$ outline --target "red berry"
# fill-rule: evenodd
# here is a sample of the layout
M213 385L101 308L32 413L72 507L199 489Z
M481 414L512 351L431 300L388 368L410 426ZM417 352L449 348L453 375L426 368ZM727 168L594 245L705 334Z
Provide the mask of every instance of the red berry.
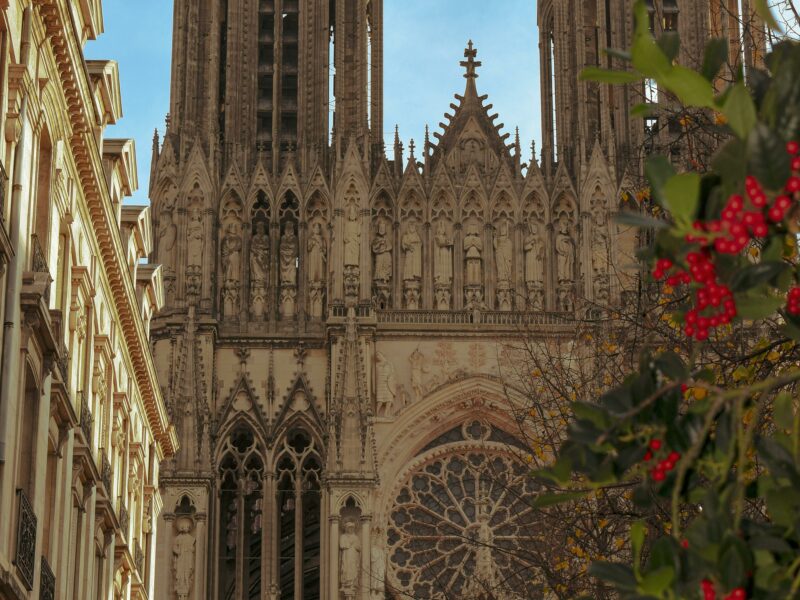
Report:
M772 206L768 211L768 216L770 220L776 223L781 222L784 217L784 211L777 206Z
M800 144L796 141L789 141L786 145L787 152L791 155L797 155L800 151Z
M699 341L703 341L707 340L709 335L707 329L699 329L696 334L695 338Z
M800 156L796 157L794 157L791 162L791 167L793 171L800 171Z
M666 475L664 471L660 469L657 468L652 471L652 479L657 482L661 482L665 480L666 479Z
M652 439L649 444L650 449L654 451L658 451L662 446L662 444L661 440L657 439Z
M676 463L680 460L681 456L680 453L676 452L677 451L672 451L669 455L669 457L668 457L671 462Z
M652 453L649 449L645 454L643 459L645 462L649 462L651 459L652 461L653 455Z
M796 176L793 176L789 178L785 187L785 190L790 193L795 193L800 191L800 177Z
M684 549L688 549L689 547L689 542L686 538L681 541L681 545Z

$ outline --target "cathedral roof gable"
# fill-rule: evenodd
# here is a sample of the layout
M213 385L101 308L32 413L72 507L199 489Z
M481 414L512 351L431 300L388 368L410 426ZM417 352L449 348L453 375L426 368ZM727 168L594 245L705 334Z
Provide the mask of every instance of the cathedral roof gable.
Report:
M478 96L476 82L477 76L476 69L482 64L474 59L478 54L471 41L464 53L467 60L460 63L466 70L465 76L467 82L464 94L454 96L459 104L450 104L453 114L445 113L446 123L439 123L444 131L433 133L438 142L434 145L434 157L442 160L471 140L482 142L501 160L510 161L510 147L506 142L511 134L502 132L503 124L495 124L498 115L490 113L493 105L484 103L488 95Z

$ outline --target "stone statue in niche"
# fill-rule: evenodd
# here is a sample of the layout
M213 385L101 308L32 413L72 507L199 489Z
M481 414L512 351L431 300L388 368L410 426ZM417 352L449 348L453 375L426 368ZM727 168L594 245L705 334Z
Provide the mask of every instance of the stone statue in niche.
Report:
M406 233L403 235L401 243L404 256L404 264L403 277L404 281L417 281L422 279L422 241L417 229L417 223L414 221L410 221Z
M388 416L397 394L397 383L394 365L380 352L376 352L377 374L377 391L376 395L377 405L376 415L380 416Z
M541 222L530 220L524 243L524 273L527 291L528 306L532 309L541 311L544 307L544 270L545 248L542 236L544 232Z
M477 226L472 224L467 231L463 241L466 265L466 271L465 284L468 286L479 286L483 284L482 269L482 264L483 242Z
M203 254L205 242L203 218L200 206L195 205L191 208L187 228L187 254L188 264L190 267L194 266L201 267L203 260Z
M372 250L374 257L374 279L376 282L385 283L390 281L392 277L392 258L393 244L387 232L386 220L381 219L378 224L376 233L372 243Z
M452 262L453 248L453 237L448 233L446 221L440 220L437 225L435 237L435 253L434 280L436 285L443 285L450 286L453 278L453 266Z
M242 240L235 223L230 223L227 227L225 235L222 242L222 255L223 279L226 286L237 286L240 280Z
M268 286L269 272L269 265L270 243L267 231L266 224L262 221L258 221L255 226L255 232L252 239L250 257L250 276L252 287L264 286Z
M594 301L606 305L609 301L609 278L610 274L608 217L601 200L593 204L591 213L592 229L592 268Z
M164 200L164 205L161 214L159 234L159 259L164 266L165 274L172 274L175 266L175 247L177 239L177 227L174 221L173 215L175 206L173 199L169 198Z
M509 225L507 220L503 220L500 224L499 228L494 240L494 246L498 283L510 283L513 279L512 264L513 266L513 242L509 233Z
M237 545L238 525L238 519L235 505L232 502L229 506L228 522L226 528L226 548L228 552L234 551Z
M575 243L572 235L570 219L566 213L562 213L559 217L557 234L556 238L557 270L558 279L559 283L574 282L575 262L576 252Z
M349 205L347 217L344 227L344 266L358 267L360 263L361 222L357 204L353 202Z
M175 592L178 600L188 600L191 593L194 576L195 554L195 539L191 532L193 527L192 519L185 517L180 517L177 521L178 534L175 539L172 550Z
M361 564L360 556L361 554L361 546L360 541L356 532L356 524L349 520L344 524L344 531L340 536L339 544L340 566L340 582L341 590L348 600L354 598L358 587Z
M320 222L314 222L307 244L308 277L309 283L309 314L311 318L322 318L323 312L327 263L327 249L326 242Z
M294 230L294 224L286 221L280 243L280 281L282 286L296 286L297 282L297 268L298 246L298 240Z
M309 282L314 283L324 282L326 278L327 252L325 239L322 230L321 223L317 222L313 224L307 244L308 278Z

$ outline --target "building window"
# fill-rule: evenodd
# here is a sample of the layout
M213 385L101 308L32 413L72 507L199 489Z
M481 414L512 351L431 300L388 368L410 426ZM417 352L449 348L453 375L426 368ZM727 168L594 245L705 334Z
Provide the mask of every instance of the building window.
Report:
M248 600L257 600L261 598L262 515L264 466L263 451L251 429L244 425L235 429L225 441L219 465L220 491L220 519L219 580L221 598L240 598Z
M285 440L277 461L276 474L277 489L279 572L280 598L312 600L320 598L320 534L321 518L320 477L322 465L321 458L311 437L304 430L296 430L289 433Z

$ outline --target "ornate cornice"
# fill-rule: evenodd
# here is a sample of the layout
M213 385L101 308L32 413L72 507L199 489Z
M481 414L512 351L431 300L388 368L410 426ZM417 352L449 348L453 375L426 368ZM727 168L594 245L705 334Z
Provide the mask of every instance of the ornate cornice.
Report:
M111 298L116 311L142 398L149 424L163 456L173 455L178 447L177 435L169 422L144 328L140 318L134 287L128 272L120 235L116 222L103 172L102 159L93 134L91 125L95 120L88 72L84 62L76 59L82 55L75 39L65 33L72 28L57 0L36 0L48 34L61 85L68 107L68 116L73 129L71 145L93 228L100 248L102 261L111 292Z

